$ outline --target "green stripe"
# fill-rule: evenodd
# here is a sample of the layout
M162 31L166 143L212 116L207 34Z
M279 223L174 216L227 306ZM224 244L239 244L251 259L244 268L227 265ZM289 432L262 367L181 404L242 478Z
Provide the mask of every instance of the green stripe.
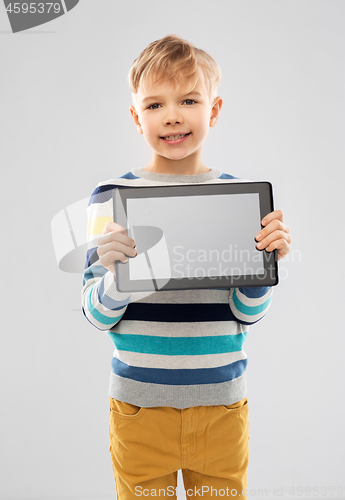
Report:
M233 294L233 298L234 304L238 311L245 315L247 315L251 316L256 315L264 311L269 305L271 301L271 297L262 304L255 306L250 306L243 304L237 296L236 294L236 290L234 288Z
M109 334L118 350L150 354L165 355L197 355L214 354L239 351L242 351L242 346L247 336L247 332L241 333L234 335L227 335L199 337L166 337L129 334L121 334L111 331Z
M91 301L91 295L93 291L93 289L96 284L95 282L90 288L87 294L86 301L87 299L87 308L91 315L100 323L106 325L112 325L118 321L120 320L124 313L119 316L115 317L109 317L102 314L94 307Z

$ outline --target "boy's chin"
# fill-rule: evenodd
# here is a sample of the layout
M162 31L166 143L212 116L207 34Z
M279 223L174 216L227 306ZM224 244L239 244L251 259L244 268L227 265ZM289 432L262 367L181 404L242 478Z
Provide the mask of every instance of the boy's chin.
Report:
M188 159L189 155L185 155L187 156L175 158L167 157L163 157L165 161L165 163L170 162L174 165L178 165L179 163L184 161Z
M164 159L174 161L178 161L183 160L189 157L192 157L195 152L193 150L191 153L191 151L183 153L180 151L177 151L173 152L169 153L171 154L164 152L156 152L157 155Z

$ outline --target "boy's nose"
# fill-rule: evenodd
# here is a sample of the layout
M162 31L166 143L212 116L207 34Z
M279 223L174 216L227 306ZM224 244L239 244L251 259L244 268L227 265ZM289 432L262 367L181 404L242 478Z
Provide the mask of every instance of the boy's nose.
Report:
M183 118L181 113L180 113L176 110L170 109L166 114L164 118L164 122L167 124L172 124L181 123L183 122Z

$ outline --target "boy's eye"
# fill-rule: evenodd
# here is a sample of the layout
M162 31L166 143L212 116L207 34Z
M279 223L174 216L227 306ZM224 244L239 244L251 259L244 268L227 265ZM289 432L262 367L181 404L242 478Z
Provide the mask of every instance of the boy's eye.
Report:
M150 105L149 104L148 109L158 109L152 106L159 106L159 104L157 103L155 103Z
M149 104L148 109L158 109L157 107L161 106L159 105L161 104L155 103L150 105ZM192 99L187 99L184 101L183 102L188 104L189 105L196 103L196 101Z

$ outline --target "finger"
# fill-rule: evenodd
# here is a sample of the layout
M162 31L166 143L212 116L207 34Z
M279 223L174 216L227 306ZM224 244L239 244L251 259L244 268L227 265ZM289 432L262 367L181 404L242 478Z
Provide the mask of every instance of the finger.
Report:
M134 257L137 255L137 251L135 248L127 246L120 242L116 241L111 241L108 243L104 244L100 246L99 247L97 252L99 256L103 256L110 252L115 252L119 253L123 256L125 255L130 257Z
M99 238L97 242L99 247L100 246L113 241L117 241L131 248L135 247L135 241L126 234L128 233L125 230L121 231L113 231L104 235Z
M278 250L278 260L279 260L287 255L290 251L290 244L285 240L276 240L270 244L265 250L268 252L270 252L276 249Z
M275 242L275 241L279 241L282 240L287 242L288 244L291 243L291 236L285 232L280 230L275 230L263 239L257 243L256 247L261 250L266 249L267 251L268 246Z
M287 234L290 234L290 228L284 224L284 223L277 219L273 219L265 228L261 229L259 233L254 238L258 241L262 240L268 236L270 234L277 230L279 230Z
M274 210L274 211L269 213L262 219L261 224L264 226L268 226L266 225L274 219L277 219L281 221L281 222L285 222L283 220L283 212L280 210Z
M115 261L121 261L125 264L128 260L127 256L126 256L121 252L120 252L112 250L103 255L99 255L100 259L100 261L104 267L108 268L109 267L115 263ZM99 253L99 248L97 251L98 255Z

